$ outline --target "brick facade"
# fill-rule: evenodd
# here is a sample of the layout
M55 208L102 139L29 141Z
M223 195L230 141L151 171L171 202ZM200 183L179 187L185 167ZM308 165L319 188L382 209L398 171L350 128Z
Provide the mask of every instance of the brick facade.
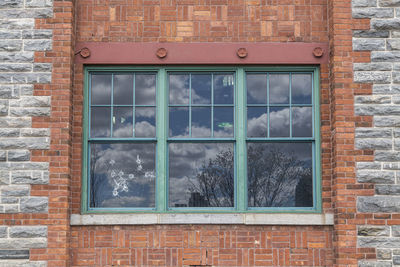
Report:
M118 0L53 0L5 0L0 5L0 168L0 266L140 266L180 266L184 265L247 266L386 266L400 264L400 248L399 182L399 96L399 30L400 1L394 0ZM102 225L98 226L70 225L70 215L80 213L82 156L83 64L74 61L78 55L74 48L79 42L202 43L256 43L263 42L288 43L329 43L329 64L320 64L320 88L322 184L322 213L334 213L334 225L179 225Z

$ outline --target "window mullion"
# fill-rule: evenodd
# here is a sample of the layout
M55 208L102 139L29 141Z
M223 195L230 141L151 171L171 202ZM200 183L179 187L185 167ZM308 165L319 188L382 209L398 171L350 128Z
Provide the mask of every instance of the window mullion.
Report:
M237 211L246 211L246 202L247 178L246 171L247 173L246 165L247 167L246 152L246 101L245 78L245 72L243 68L239 68L237 72L237 81L236 100L237 106L236 113L237 111L236 132L236 166L236 189L237 195L236 194Z
M167 89L166 85L167 81L167 74L165 68L159 70L158 77L157 86L156 90L157 90L156 125L157 144L156 165L157 174L156 179L156 210L160 212L165 212L167 208L167 189L166 185L167 179L166 159L167 155L167 116L168 112L167 97Z

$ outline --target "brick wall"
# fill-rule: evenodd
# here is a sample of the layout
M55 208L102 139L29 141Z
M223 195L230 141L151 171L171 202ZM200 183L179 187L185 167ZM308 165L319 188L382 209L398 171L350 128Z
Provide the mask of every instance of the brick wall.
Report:
M359 266L387 266L400 265L400 238L399 227L400 221L399 196L400 168L399 164L400 156L399 136L400 116L399 108L400 90L400 66L399 62L400 52L400 2L393 0L381 0L367 1L353 0L352 11L353 18L366 21L365 28L353 30L353 48L359 54L364 53L368 55L365 61L359 61L353 65L355 82L373 85L368 95L355 96L355 111L357 115L371 117L371 124L358 126L355 131L356 141L355 145L357 149L373 151L373 157L357 160L357 182L362 183L368 183L374 190L367 196L358 196L357 201L357 210L365 216L366 220L359 222L357 236L358 248L370 249L376 260L365 257L360 261Z

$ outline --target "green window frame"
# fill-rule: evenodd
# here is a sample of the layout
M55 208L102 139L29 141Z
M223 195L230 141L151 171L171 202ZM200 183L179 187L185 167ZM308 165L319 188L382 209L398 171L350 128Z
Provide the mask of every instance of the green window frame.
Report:
M322 213L321 178L320 116L319 106L319 68L314 66L220 66L169 66L86 66L84 70L83 152L82 159L82 188L81 209L82 213L213 213ZM232 144L234 153L234 205L229 207L169 207L169 163L169 145L181 143L197 144L208 143L225 143ZM91 147L97 144L115 144L129 146L154 144L154 168L155 172L154 187L154 205L150 207L91 207L90 176ZM306 142L311 147L312 193L312 205L306 207L284 206L278 207L249 205L248 187L247 152L252 143L256 146L279 146L283 143L290 147L291 143L301 144ZM110 137L90 137L92 103L91 102L91 76L96 74L109 74L113 76L120 74L154 74L156 78L155 87L155 104L147 105L136 104L134 99L131 105L127 105L133 109L133 120L135 120L135 108L155 108L155 135L151 137L111 137L114 117L113 110L119 106L112 103L108 105L111 111L110 116L111 130ZM175 74L205 74L216 75L230 73L233 77L233 104L228 106L233 106L233 135L228 137L213 137L213 123L211 123L211 137L191 137L191 109L195 107L192 103L191 94L189 105L176 105L169 103L169 76ZM246 79L249 74L258 74L269 79L272 75L285 74L289 79L289 102L276 104L270 103L269 80L267 80L267 102L261 104L247 103L247 86ZM180 106L189 108L189 137L169 137L169 108ZM303 74L311 75L311 103L301 104L292 103L292 75ZM263 136L248 136L247 130L248 116L247 111L252 108L267 110L267 133ZM312 118L311 136L303 137L293 136L293 113L296 108L305 110L310 109ZM287 109L289 113L289 135L282 137L272 136L270 132L270 117L274 109ZM208 104L198 105L198 107L206 107L211 109L211 120L214 120L213 110L219 106L212 101ZM136 127L133 122L133 132Z

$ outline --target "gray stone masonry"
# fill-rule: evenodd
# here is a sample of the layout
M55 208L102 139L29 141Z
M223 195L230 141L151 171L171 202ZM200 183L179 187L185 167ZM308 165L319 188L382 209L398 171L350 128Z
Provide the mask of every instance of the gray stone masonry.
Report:
M35 18L53 17L53 0L0 0L0 213L46 213L48 209L48 197L31 196L31 184L47 184L49 180L49 162L31 162L31 150L38 149L49 149L50 143L50 129L42 129L32 128L32 116L50 116L50 96L33 96L34 83L51 83L52 65L48 63L42 63L34 62L34 51L47 51L52 49L52 30L42 29L35 29ZM47 263L29 261L30 248L47 248L47 226L0 226L0 266L31 266L44 267Z
M400 65L400 0L352 0L352 13L354 18L370 18L370 30L353 30L353 51L371 51L371 63L357 63L353 64L355 82L373 84L373 95L355 97L355 114L373 116L373 128L356 128L355 135L355 149L374 150L375 162L357 162L357 182L362 183L375 183L375 196L358 196L357 205L358 212L373 213L400 213ZM359 267L382 267L400 265L400 226L383 226L363 225L358 227L358 247L373 247L377 249L377 260L365 260L359 261Z

